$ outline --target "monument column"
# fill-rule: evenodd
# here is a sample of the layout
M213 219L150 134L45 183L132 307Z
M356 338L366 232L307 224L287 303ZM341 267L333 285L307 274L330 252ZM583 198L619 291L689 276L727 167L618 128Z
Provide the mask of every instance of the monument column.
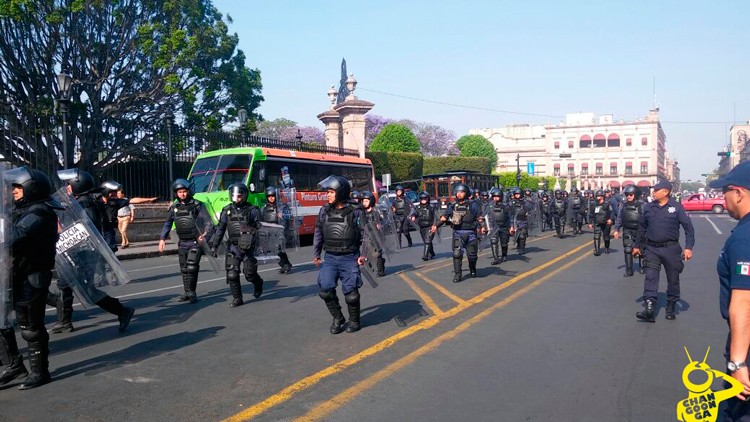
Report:
M375 106L374 104L357 98L354 94L357 82L353 75L350 75L346 82L346 84L349 94L344 101L334 106L332 111L336 112L340 116L341 128L341 144L345 149L358 150L361 158L365 158L365 120L364 115Z
M341 135L341 119L339 113L334 110L334 105L335 107L337 93L334 87L332 86L327 93L330 101L330 109L317 115L319 120L324 123L325 127L324 132L326 146L336 148L343 148L343 141Z

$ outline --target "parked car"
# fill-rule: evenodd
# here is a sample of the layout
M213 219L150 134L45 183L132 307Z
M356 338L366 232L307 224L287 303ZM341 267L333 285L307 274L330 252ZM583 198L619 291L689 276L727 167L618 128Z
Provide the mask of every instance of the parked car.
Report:
M698 193L689 196L688 198L682 197L681 203L686 211L711 211L717 214L723 213L725 208L725 203L724 198L711 198L702 193Z

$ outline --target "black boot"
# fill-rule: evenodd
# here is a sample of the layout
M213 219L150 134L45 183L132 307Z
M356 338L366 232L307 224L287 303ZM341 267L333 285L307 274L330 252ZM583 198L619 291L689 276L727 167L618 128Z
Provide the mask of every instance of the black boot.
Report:
M462 272L462 258L453 258L454 272L454 274L453 283L457 283L461 282Z
M599 256L601 255L600 246L600 239L596 238L595 237L593 241L594 243L594 254L595 256Z
M428 257L431 259L435 257L436 255L433 248L433 244L429 242Z
M0 386L4 385L17 378L27 376L28 372L23 363L23 358L19 353L14 328L8 328L6 329L0 329L0 361L4 366L0 375Z
M641 274L645 274L645 269L643 259L641 255L639 255L638 260L639 267L638 272Z
M118 330L123 333L128 327L134 313L134 309L132 308L123 306L118 299L113 298L109 296L107 296L95 303L97 306L110 313L118 316L119 325Z
M278 254L280 258L279 265L281 267L279 271L277 272L280 274L285 274L290 272L292 268L292 265L288 258L288 256L285 252L281 252Z
M258 298L262 295L263 291L264 280L256 273L252 282L254 286L254 290L253 294L254 298Z
M508 247L507 245L503 245L505 246L501 246L501 252L502 250L501 257L501 262L505 262L507 261Z
M346 327L346 321L341 311L341 307L337 296L335 290L330 290L328 291L320 291L319 295L324 301L329 311L333 318L332 324L330 327L330 333L335 335L344 331Z
M668 320L674 320L676 317L675 309L676 307L676 301L671 301L670 299L667 304L665 312L665 318Z
M188 301L192 304L197 303L197 293L196 293L198 278L198 273L194 274L190 274L189 279Z
M381 256L380 255L377 259L377 277L381 277L385 276L385 259Z
M427 243L426 242L423 246L423 253L422 260L424 261L428 261L429 259L429 247Z
M649 299L645 301L645 309L642 311L636 313L636 316L639 320L653 323L655 320L655 305L654 301Z
M356 332L360 330L360 296L357 289L344 296L346 301L349 315L349 322L345 332L351 333Z
M525 253L526 239L524 238L518 240L518 245L519 255L523 256Z
M190 297L189 294L190 286L190 282L189 275L186 271L182 273L184 292L180 295L177 300L179 302L184 302L189 301Z
M401 249L402 249L402 233L399 232L397 235L398 243L398 248Z
M5 366L0 374L0 386L4 385L18 378L28 376L28 372L23 362L23 358L21 355L17 355L12 359L10 364Z
M610 252L610 239L604 239L605 253L605 254L609 254Z
M491 263L491 265L497 265L501 263L500 257L499 246L498 244L492 244L491 246L491 250L493 259Z
M233 301L230 303L230 307L237 307L243 305L244 303L242 295L241 286L239 281L230 281L229 283L230 291L233 297Z
M60 296L56 296L58 300L55 306L57 307L58 322L47 331L50 333L55 334L75 331L72 323L73 301L73 292L71 287L61 288Z
M25 381L19 386L19 390L32 389L48 383L52 380L48 368L48 350L42 342L28 342L30 372Z
M468 262L469 264L470 276L474 278L477 277L477 273L476 266L477 261L475 260L469 260Z
M562 238L561 229L558 225L556 228L555 226L556 235L558 238Z
M634 273L633 270L633 256L630 254L625 254L625 261L626 271L624 275L626 277L632 277Z
M408 243L408 247L412 247L413 244L412 239L410 234L407 229L407 231L404 233Z

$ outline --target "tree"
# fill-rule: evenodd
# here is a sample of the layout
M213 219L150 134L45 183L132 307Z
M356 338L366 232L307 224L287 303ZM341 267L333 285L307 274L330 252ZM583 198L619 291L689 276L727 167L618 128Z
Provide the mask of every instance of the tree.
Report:
M420 152L421 147L419 141L413 133L404 125L394 123L390 123L383 127L370 145L370 151L391 152Z
M682 190L686 190L692 192L699 192L697 191L701 188L705 188L707 186L701 181L695 181L690 180L686 181L681 181L680 186Z
M278 118L274 120L268 120L257 123L257 129L252 135L274 139L280 139L285 132L296 127L297 123L291 120L284 118Z
M458 139L456 146L459 150L461 156L475 156L486 157L490 159L492 168L495 169L497 162L497 153L492 143L483 136L479 135L465 135Z
M421 150L425 156L438 156L451 153L453 148L453 141L456 135L451 131L440 126L431 123L419 122L406 119L397 122L406 126L415 134L421 145Z
M369 114L365 114L365 135L366 147L369 147L372 142L381 130L388 124L395 121L378 115Z
M32 123L52 125L54 99L58 96L55 77L62 67L69 71L74 81L71 98L71 138L68 153L72 158L74 145L78 143L80 155L78 165L90 169L103 169L136 153L151 149L161 141L137 135L161 129L166 111L171 109L186 126L219 130L226 122L236 120L238 108L247 110L249 127L262 118L256 111L262 101L260 71L246 67L244 52L237 50L238 36L228 33L227 23L209 0L98 0L94 1L46 0L31 1L20 0L0 4L0 98L4 98L12 116L5 122L21 132ZM63 143L55 133L43 135L28 133L24 137L27 142L36 137L37 162L46 158L57 166ZM13 153L3 148L0 153L7 157Z

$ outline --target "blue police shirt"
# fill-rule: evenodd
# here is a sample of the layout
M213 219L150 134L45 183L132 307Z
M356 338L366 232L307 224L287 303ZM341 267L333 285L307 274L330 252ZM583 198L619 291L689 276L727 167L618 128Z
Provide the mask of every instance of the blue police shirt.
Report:
M690 218L687 214L683 206L672 198L670 198L665 205L661 206L655 201L644 204L643 209L643 213L639 222L639 229L635 247L640 248L648 241L658 243L662 243L672 241L679 241L679 229L681 224L685 232L685 248L692 250L695 242L694 229Z
M722 317L728 321L729 315L729 306L731 291L733 289L750 289L750 214L747 214L740 220L730 236L725 243L717 263L717 271L719 276L720 286L720 308Z

